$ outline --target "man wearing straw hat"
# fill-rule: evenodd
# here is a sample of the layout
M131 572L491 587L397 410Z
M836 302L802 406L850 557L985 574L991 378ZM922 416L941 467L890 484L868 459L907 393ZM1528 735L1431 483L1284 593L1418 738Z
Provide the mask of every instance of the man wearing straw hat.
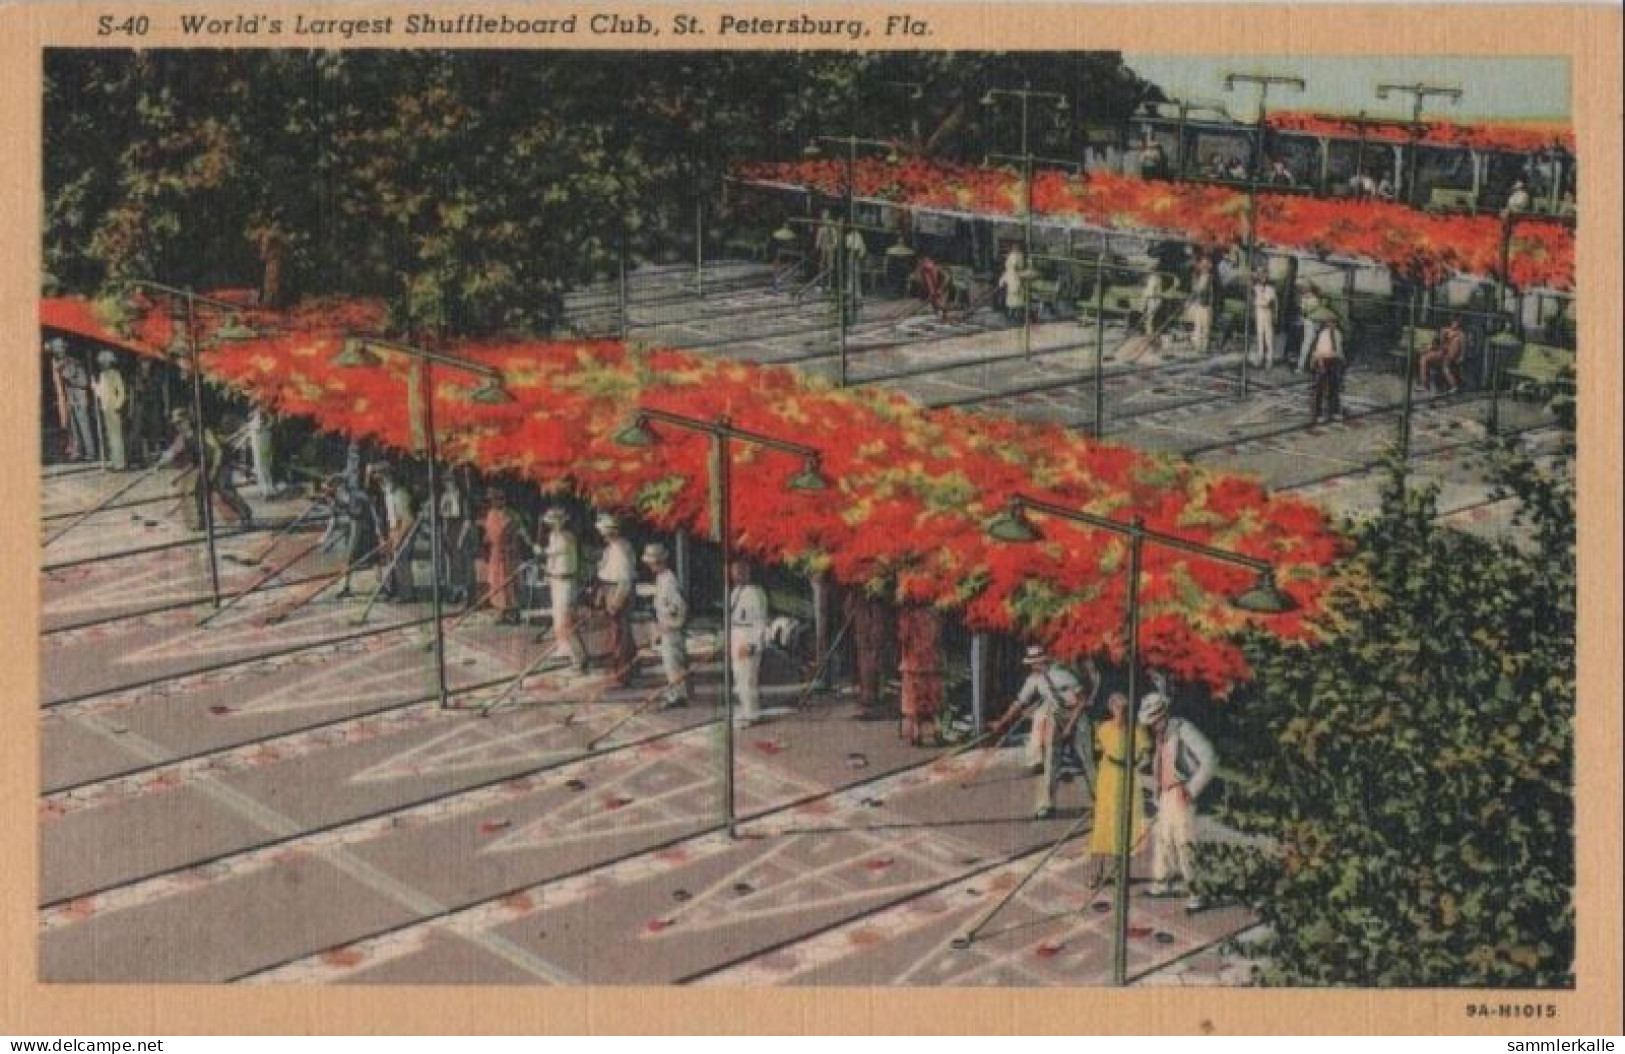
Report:
M576 621L577 593L580 565L579 544L574 532L568 527L568 515L563 508L555 506L547 509L541 518L549 533L544 550L545 572L549 587L554 634L557 648L569 654L572 673L579 675L587 671L588 655Z
M97 450L91 416L91 380L85 367L79 360L69 355L66 341L54 337L47 345L51 353L54 373L60 381L68 412L68 446L67 455L70 460L94 460Z
M1158 805L1151 836L1153 848L1152 884L1146 896L1165 897L1174 895L1176 876L1183 878L1187 891L1186 911L1201 911L1206 905L1192 887L1196 876L1193 848L1196 836L1197 800L1217 770L1217 755L1208 738L1186 720L1169 715L1169 699L1160 692L1149 693L1141 700L1138 721L1152 733L1152 774Z
M1341 403L1344 373L1346 365L1342 334L1339 328L1339 318L1335 312L1323 306L1309 316L1319 326L1310 355L1310 366L1312 377L1312 415L1317 423L1343 419L1344 414Z
M1034 818L1047 819L1055 816L1054 792L1066 742L1071 741L1082 764L1087 785L1092 788L1095 781L1095 767L1092 749L1093 731L1088 715L1081 680L1070 670L1054 662L1042 646L1028 646L1022 662L1030 671L1013 705L994 727L1001 733L1014 725L1030 708L1034 711L1032 733L1027 742L1025 756L1031 769L1040 776Z
M637 650L632 631L632 603L634 594L636 561L630 542L622 536L618 521L610 514L600 514L594 525L606 543L597 569L599 603L609 620L611 684L625 687L630 681Z
M94 383L94 391L100 411L106 448L107 466L111 471L125 471L128 467L125 439L124 416L128 401L128 393L123 376L117 367L115 354L109 350L102 350L96 358L100 368Z
M688 704L687 675L687 661L684 638L687 614L687 605L677 577L671 568L668 550L662 543L649 543L644 549L642 560L654 576L654 592L653 603L657 635L657 645L667 683L661 702L660 709L672 709Z

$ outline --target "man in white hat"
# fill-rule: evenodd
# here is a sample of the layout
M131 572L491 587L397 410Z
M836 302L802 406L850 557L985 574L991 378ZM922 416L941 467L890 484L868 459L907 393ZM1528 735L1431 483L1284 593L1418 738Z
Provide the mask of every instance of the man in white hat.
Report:
M1186 720L1170 716L1168 698L1159 691L1146 694L1139 707L1139 723L1152 733L1152 773L1158 806L1152 832L1153 858L1152 868L1153 882L1147 896L1164 897L1173 895L1176 871L1187 887L1187 911L1201 911L1206 905L1193 888L1195 874L1193 846L1195 841L1197 800L1216 772L1218 759L1210 740Z
M542 522L549 531L545 547L545 571L550 593L553 628L557 648L569 654L572 672L578 675L585 673L588 665L588 655L576 621L577 590L580 567L579 542L568 524L568 515L562 507L547 508L542 517Z
M684 637L687 614L687 605L677 577L671 568L668 550L662 543L649 543L644 549L642 560L654 576L654 591L653 604L657 634L657 644L667 685L662 697L661 710L685 706L688 702L687 677L687 660Z
M1531 197L1524 182L1520 180L1514 183L1501 215L1505 217L1529 211L1531 204Z
M621 535L618 521L610 514L600 514L594 525L606 543L597 568L600 605L608 617L610 632L610 682L617 686L624 686L630 682L637 651L632 632L632 605L635 583L636 559L630 542Z
M84 364L69 354L67 342L59 338L53 338L47 345L51 353L54 373L60 381L68 410L68 444L67 455L70 460L93 460L96 456L97 448L91 416L91 379Z
M729 575L732 585L728 602L730 622L728 645L733 685L740 702L736 722L747 727L760 721L759 693L759 675L769 617L769 608L765 589L752 583L750 566L746 561L737 559L730 564Z
M1055 663L1042 646L1028 646L1022 662L1030 671L1014 703L993 727L1002 734L1032 709L1033 724L1024 755L1032 772L1040 776L1034 816L1040 820L1054 816L1054 793L1066 742L1072 742L1083 767L1087 787L1094 787L1093 729L1087 710L1099 683L1098 673L1091 663L1089 670L1093 684L1089 697L1085 699L1082 682L1070 669Z
M104 349L96 358L100 369L94 382L94 391L100 411L105 443L107 468L112 471L125 471L128 467L125 439L124 416L128 400L128 392L122 375L117 367L115 353Z

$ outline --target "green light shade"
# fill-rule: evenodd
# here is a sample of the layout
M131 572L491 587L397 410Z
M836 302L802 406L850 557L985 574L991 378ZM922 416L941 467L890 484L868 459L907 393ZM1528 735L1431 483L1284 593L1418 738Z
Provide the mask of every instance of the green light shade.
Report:
M989 536L1000 541L1018 543L1026 543L1038 540L1042 536L1027 519L1018 506L1011 506L1002 511L989 522L987 529Z
M237 320L233 319L214 332L214 339L218 341L243 341L257 339L260 335L258 330Z
M822 150L816 141L808 144L802 151L803 156L816 158L822 156Z
M1322 324L1336 322L1340 322L1341 320L1337 313L1329 308L1324 306L1319 306L1308 314L1309 320Z
M1296 610L1299 605L1292 597L1279 589L1274 580L1273 572L1267 570L1262 572L1253 587L1231 599L1231 604L1239 610L1261 614L1280 614Z
M501 405L515 401L513 395L506 391L500 378L493 377L487 379L471 393L470 398L473 403L484 405Z
M1067 114L1070 110L1070 101L1064 94L1058 97L1056 104L1056 111Z
M904 242L899 241L891 246L885 251L885 255L891 258L902 259L911 258L916 255L914 250Z
M1503 330L1490 337L1488 343L1499 352L1508 352L1516 350L1523 346L1523 341L1514 333L1509 330Z
M888 151L885 159L888 164L898 164L901 160L900 154L894 149Z
M773 240L782 244L794 242L797 236L792 228L787 223L773 232L771 236Z
M996 97L992 91L988 91L980 100L980 104L984 106L991 106L996 104Z
M829 486L827 479L821 474L819 462L816 458L809 458L804 464L802 470L788 480L786 486L793 491L801 491L805 492L826 490Z
M633 419L630 423L615 434L614 439L616 443L627 447L645 448L653 446L658 442L658 438L649 427L645 418L640 416Z
M366 342L358 338L348 338L344 342L340 351L330 360L332 365L343 367L370 367L379 365L382 361L378 355L366 346Z

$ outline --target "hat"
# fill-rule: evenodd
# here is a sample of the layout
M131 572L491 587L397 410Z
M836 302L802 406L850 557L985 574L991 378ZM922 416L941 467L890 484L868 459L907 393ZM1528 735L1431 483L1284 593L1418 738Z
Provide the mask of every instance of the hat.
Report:
M190 421L190 411L184 407L177 407L172 412L170 416L172 422Z
M642 554L642 560L646 563L664 563L668 561L669 555L666 545L657 542L646 545Z
M560 507L554 506L545 510L541 518L544 523L556 526L562 526L568 522L568 515L564 509Z
M97 356L97 363L103 366L111 366L115 364L117 360L116 354L109 350L103 350Z
M606 513L600 513L595 520L595 527L599 532L610 531L619 531L619 524L615 517Z
M1159 692L1152 692L1143 697L1139 710L1139 723L1143 725L1151 725L1167 714L1169 706L1167 697Z
M1050 661L1050 657L1045 649L1037 644L1028 646L1022 659L1022 664L1030 666Z

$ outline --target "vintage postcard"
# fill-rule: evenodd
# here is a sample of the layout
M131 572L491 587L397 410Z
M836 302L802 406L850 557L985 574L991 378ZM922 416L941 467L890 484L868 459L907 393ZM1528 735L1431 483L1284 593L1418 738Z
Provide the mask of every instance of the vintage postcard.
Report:
M348 3L42 5L5 9L9 596L5 1028L90 1031L666 1031L1617 1032L1620 1012L1619 378L1620 20L1618 9Z

